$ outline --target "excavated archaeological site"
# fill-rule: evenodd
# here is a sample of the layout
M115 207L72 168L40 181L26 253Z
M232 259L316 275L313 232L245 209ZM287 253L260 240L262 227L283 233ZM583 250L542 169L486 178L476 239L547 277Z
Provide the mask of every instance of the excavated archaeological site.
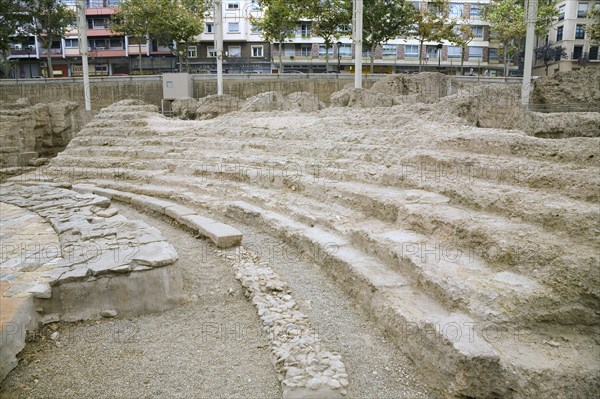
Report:
M245 100L230 96L175 100L172 117L163 116L155 106L130 98L103 109L79 130L76 105L31 105L24 100L3 109L3 138L13 140L2 149L0 286L2 293L0 374L2 398L91 397L172 398L594 398L600 393L600 75L585 71L537 80L533 102L555 111L565 105L580 104L586 112L536 112L519 107L519 87L503 84L463 85L439 74L399 75L382 79L367 90L342 89L326 103L306 93L267 92Z

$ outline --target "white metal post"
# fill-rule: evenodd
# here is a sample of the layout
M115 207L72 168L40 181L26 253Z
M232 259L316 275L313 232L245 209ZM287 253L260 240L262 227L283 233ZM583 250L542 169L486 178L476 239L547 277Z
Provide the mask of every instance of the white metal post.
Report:
M355 88L358 89L362 88L362 58L363 30L363 0L354 0L353 8L354 10L353 22L354 22L353 30L354 34L355 50Z
M538 0L528 0L526 2L525 17L527 26L525 51L524 56L524 66L521 96L522 105L527 106L529 105L529 101L531 89L531 81L533 62L534 49L535 31L535 27L537 18Z
M222 8L222 0L215 0L215 12L214 10L215 18L214 24L215 26L215 46L217 62L217 86L218 96L223 96L223 31Z
M87 24L85 13L85 0L79 0L78 5L78 34L79 48L82 59L82 67L83 77L84 93L85 107L86 111L91 111L90 83L89 78L88 53Z

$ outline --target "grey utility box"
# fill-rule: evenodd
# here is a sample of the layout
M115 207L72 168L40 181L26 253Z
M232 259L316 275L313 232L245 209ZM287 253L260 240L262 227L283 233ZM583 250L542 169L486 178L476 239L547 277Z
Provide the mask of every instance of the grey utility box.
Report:
M162 76L163 99L168 100L172 100L185 97L193 97L193 87L191 75L187 73L164 73Z

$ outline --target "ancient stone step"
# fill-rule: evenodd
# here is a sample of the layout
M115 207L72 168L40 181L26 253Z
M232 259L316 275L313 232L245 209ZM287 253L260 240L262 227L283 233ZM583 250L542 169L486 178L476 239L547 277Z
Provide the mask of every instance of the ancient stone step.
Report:
M580 364L578 358L583 355L590 359L584 348L591 343L586 336L574 334L568 338L577 345L570 346L568 351L549 345L544 348L543 356L524 357L522 353L538 353L542 344L516 341L511 337L516 331L506 330L470 317L456 310L449 310L397 272L391 271L376 260L354 248L343 238L316 228L305 226L288 218L240 201L231 203L228 212L231 216L259 226L269 232L285 239L312 255L316 262L324 266L342 286L382 323L398 343L415 361L417 365L427 377L429 382L447 395L481 397L497 395L505 396L526 397L526 392L544 392L550 385L554 393L567 395L572 386L553 380L564 373L563 365L572 364L570 372L577 381L577 389L593 392L596 369L582 369L575 366ZM559 366L549 360L560 353L563 364ZM542 336L551 341L553 334L543 330L536 339ZM497 339L499 335L512 338ZM515 384L520 391L514 392ZM490 337L491 328L495 336ZM554 331L554 336L561 335ZM505 350L510 346L510 352Z

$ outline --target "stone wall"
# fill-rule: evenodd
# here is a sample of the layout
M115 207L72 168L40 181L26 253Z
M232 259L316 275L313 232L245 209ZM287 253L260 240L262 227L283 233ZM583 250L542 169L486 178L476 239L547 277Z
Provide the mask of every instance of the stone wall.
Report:
M26 99L21 99L14 103L0 103L0 140L2 144L0 152L0 167L26 166L27 164L36 165L44 162L44 158L54 156L65 148L69 142L79 130L80 122L78 115L78 104L74 102L60 101L51 104L39 103L33 105Z

